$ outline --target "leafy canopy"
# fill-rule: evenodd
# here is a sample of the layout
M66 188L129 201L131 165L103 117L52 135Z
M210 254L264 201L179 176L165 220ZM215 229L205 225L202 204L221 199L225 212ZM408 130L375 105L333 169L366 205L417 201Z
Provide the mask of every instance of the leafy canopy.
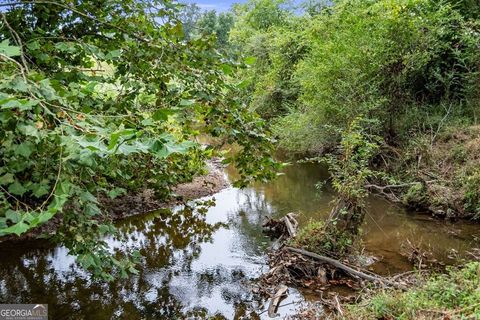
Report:
M202 172L205 160L215 154L215 148L198 144L195 138L202 133L216 137L227 143L237 143L242 151L224 161L237 165L241 176L236 185L243 186L253 179L265 180L274 177L276 164L270 156L272 142L264 128L264 123L239 100L232 74L245 65L224 59L215 48L212 39L185 39L176 4L169 1L108 0L94 1L69 0L60 2L40 0L2 3L0 44L0 235L21 235L54 219L58 228L50 231L54 239L63 243L84 267L109 280L112 270L136 272L132 260L114 257L103 240L104 236L115 232L101 199L153 187L159 197L167 197L171 186L189 179Z

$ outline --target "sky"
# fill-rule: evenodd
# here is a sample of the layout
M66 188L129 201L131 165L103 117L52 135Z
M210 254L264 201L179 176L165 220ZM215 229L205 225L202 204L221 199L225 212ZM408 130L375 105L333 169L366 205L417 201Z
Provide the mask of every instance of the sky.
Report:
M215 10L219 12L224 12L229 10L232 5L232 4L245 2L247 0L183 0L180 2L189 3L194 3L203 10Z

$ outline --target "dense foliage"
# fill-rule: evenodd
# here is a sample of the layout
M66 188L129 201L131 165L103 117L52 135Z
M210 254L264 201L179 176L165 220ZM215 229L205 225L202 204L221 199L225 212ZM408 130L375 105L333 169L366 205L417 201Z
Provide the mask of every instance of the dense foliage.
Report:
M223 142L240 145L240 151L224 161L237 165L241 179L235 183L242 187L253 179L265 180L273 177L276 165L270 156L271 141L264 129L264 122L246 107L238 97L233 74L247 65L226 60L216 50L214 40L200 37L185 39L177 6L168 1L109 0L95 1L72 0L59 2L38 0L2 3L0 38L0 235L21 235L54 219L57 227L50 231L50 235L67 246L84 267L105 278L111 278L110 271L115 270L135 272L132 261L113 257L102 237L115 231L101 200L148 188L154 189L158 197L165 198L172 186L203 172L205 160L215 154L215 148L198 144L195 138L202 133L217 137Z
M189 4L186 4L181 8L179 18L182 23L184 32L187 39L206 36L215 38L216 43L216 47L224 51L231 51L231 45L229 41L229 34L234 22L234 15L230 12L222 12L218 13L214 10L206 11L202 11L194 2Z
M254 93L252 104L264 117L277 117L276 132L284 149L296 152L318 152L335 146L340 138L339 132L350 124L352 120L361 115L371 120L367 127L373 133L381 135L388 144L397 144L409 137L413 132L435 132L452 119L472 124L478 117L478 95L479 23L461 10L459 2L417 0L379 1L358 1L354 0L336 1L328 7L319 2L314 10L306 10L304 15L297 15L281 1L259 0L250 2L240 14L231 35L233 40L243 43L245 50L257 57L256 71L257 77L250 90ZM256 22L256 16L262 16L263 25ZM471 3L470 10L475 10L475 5ZM270 14L262 14L266 9Z
M423 192L417 192L415 198L408 195L408 189L398 189L400 201L419 209L426 209L443 215L478 216L480 185L475 177L479 166L478 159L474 154L478 143L474 134L465 141L464 136L453 132L477 131L480 97L479 84L480 38L479 3L474 1L397 0L393 1L371 0L308 1L296 8L281 0L252 0L236 9L236 23L230 34L232 43L241 45L242 49L257 58L254 67L242 73L251 81L245 96L251 107L269 121L282 149L295 155L337 153L343 133L360 116L364 133L380 136L380 150L370 162L371 167L384 173L374 183L390 185L417 182L423 184ZM458 144L456 151L472 155L453 158L445 145L453 145ZM432 181L436 184L427 185L426 181Z

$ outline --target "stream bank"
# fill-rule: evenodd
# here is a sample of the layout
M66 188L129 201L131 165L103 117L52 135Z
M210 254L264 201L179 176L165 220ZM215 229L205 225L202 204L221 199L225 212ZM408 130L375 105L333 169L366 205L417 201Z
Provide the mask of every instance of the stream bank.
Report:
M100 206L105 210L107 216L102 219L108 219L115 221L136 215L143 214L156 210L174 207L185 203L189 201L212 195L219 192L229 186L229 182L224 172L224 167L221 163L220 159L215 158L206 163L207 174L194 177L192 181L179 184L172 188L172 196L168 199L160 199L155 195L155 191L151 189L145 189L136 193L123 195L113 198L103 195L99 197ZM57 215L47 222L39 227L21 235L22 236L10 235L0 237L0 242L9 242L16 243L36 239L43 234L53 234L61 222L61 215Z

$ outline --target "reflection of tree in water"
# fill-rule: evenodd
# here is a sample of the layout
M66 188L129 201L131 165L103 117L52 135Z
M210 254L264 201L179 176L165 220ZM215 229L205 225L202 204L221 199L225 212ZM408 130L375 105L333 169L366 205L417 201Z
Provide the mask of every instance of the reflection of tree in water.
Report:
M199 244L211 240L213 232L222 226L222 224L210 224L205 221L205 214L191 208L187 207L179 211L162 210L150 215L142 217L135 217L124 222L119 228L120 236L128 241L127 244L128 249L139 249L145 261L141 264L145 268L153 268L167 265L178 264L179 260L184 260L182 265L188 267L193 259L199 255L200 251Z
M140 318L171 319L205 315L206 310L195 310L185 314L182 303L170 293L168 284L178 271L172 268L163 268L168 265L174 265L182 270L189 270L192 262L199 253L201 243L210 240L213 232L222 225L206 223L205 214L189 208L177 212L163 211L148 216L131 218L120 226L120 234L129 240L128 247L140 249L145 259L139 269L139 275L106 283L89 279L87 275L72 265L70 271L54 270L55 265L70 263L70 259L64 255L54 253L62 251L57 249L13 248L1 248L0 252L8 254L0 260L0 301L4 303L48 303L51 316L56 319L108 319L119 317L131 319Z

